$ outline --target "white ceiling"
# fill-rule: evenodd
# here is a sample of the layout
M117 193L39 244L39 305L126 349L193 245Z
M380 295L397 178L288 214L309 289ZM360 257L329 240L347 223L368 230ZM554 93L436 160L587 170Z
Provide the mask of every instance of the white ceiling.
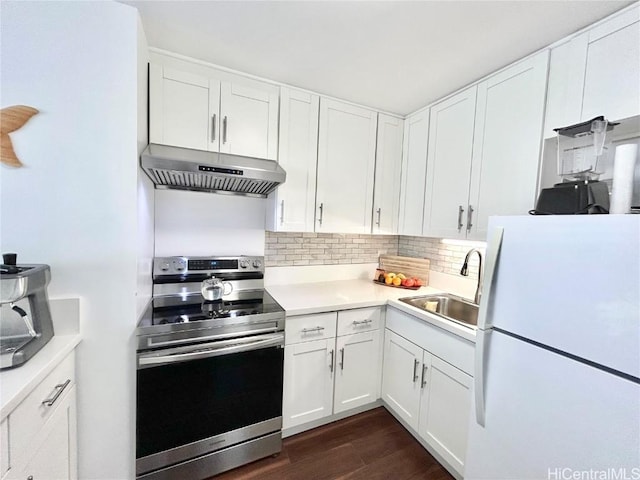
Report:
M162 1L122 0L139 9L149 45L284 83L398 114L407 114L567 35L634 2L617 0L599 1L479 1Z

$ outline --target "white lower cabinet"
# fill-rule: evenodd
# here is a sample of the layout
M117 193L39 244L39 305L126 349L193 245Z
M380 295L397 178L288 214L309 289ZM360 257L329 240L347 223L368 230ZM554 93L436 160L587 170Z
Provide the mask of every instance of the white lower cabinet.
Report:
M284 391L283 406L283 429L295 427L375 402L380 396L380 371L382 355L380 344L380 327L382 308L376 307L335 312L288 317L285 329Z
M382 392L382 397L389 407L411 427L417 430L421 391L421 387L418 381L419 376L418 371L422 358L423 350L418 346L387 329L385 333Z
M2 480L47 479L72 480L77 478L76 394L75 381L75 354L72 352L14 409L2 423L7 425L6 439L3 431L3 462L2 471L6 473Z
M385 404L422 440L459 475L463 475L471 400L472 377L469 373L473 358L473 343L427 324L416 318L389 307L387 317L389 327L385 331L382 394ZM406 335L415 340L419 346L398 333ZM437 353L459 366L455 366L434 353ZM398 326L399 333L390 329ZM429 351L422 347L432 345Z
M375 330L340 337L336 338L336 346L337 364L335 376L334 413L338 413L373 402L380 397L380 387L378 361L380 350L380 330Z
M471 406L471 389L473 378L460 370L425 351L423 361L423 372L428 368L428 374L423 374L425 384L421 401L418 433L424 439L446 460L461 474L464 470L464 463L467 441L469 415Z
M334 349L335 338L312 341L285 346L284 377L283 428L289 428L322 418L332 414Z

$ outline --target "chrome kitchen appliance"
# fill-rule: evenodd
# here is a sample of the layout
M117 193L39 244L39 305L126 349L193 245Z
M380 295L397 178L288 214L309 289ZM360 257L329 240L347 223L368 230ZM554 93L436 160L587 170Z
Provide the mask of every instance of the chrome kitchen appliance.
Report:
M158 189L176 189L242 195L264 198L286 180L286 172L276 161L265 159L191 149L165 145L149 144L141 155L141 166Z
M285 312L264 288L263 257L181 257L154 258L153 267L153 300L137 327L137 377L136 478L159 480L184 478L203 479L266 456L277 454L281 450L282 402ZM216 289L213 300L206 300L212 287Z
M39 351L54 336L54 329L48 300L47 287L50 281L50 269L48 265L16 265L16 254L4 254L4 264L0 265L0 369L16 367L25 363Z

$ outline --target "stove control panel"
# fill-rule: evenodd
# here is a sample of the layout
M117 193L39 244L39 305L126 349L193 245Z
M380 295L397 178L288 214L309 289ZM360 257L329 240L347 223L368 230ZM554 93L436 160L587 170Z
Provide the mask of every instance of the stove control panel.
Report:
M198 274L230 273L237 272L264 272L264 257L247 256L231 257L194 257L185 256L181 257L154 257L153 272L154 277L159 276Z

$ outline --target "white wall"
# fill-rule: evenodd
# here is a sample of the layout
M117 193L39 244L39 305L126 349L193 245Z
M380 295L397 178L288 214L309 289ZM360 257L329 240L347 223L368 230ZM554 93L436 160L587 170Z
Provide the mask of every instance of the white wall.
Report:
M265 217L266 199L210 193L170 190L155 190L155 256L192 255L237 255L241 254L263 256L265 247Z
M132 334L136 319L136 307L138 239L137 154L138 110L137 40L138 17L135 8L113 2L2 2L1 7L1 107L25 103L41 110L23 129L12 135L14 146L25 167L18 169L0 166L0 249L19 252L19 262L46 263L51 266L52 278L49 291L52 298L79 297L82 341L77 351L79 479L125 479L134 477L134 417L135 357Z

